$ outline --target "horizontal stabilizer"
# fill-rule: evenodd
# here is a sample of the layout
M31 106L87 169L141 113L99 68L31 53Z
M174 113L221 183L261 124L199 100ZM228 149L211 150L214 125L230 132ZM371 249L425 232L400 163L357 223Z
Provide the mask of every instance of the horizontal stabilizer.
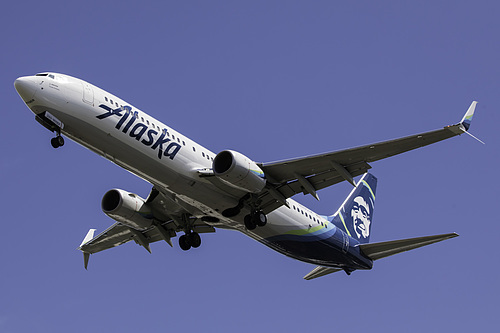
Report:
M361 244L359 246L363 254L372 260L376 260L397 254L403 252L411 250L458 236L458 234L454 233L448 233L450 234L445 234L406 239L384 242L375 243Z
M341 269L327 267L318 266L315 268L309 273L305 276L304 277L305 280L309 280L320 277L326 275L343 270Z

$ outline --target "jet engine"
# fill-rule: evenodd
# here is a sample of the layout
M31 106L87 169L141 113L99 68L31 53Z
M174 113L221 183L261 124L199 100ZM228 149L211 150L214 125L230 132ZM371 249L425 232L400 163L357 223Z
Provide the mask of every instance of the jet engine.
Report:
M242 154L235 151L226 150L217 154L213 162L213 169L214 173L220 180L229 185L238 189L253 193L259 193L266 186L266 180L264 172L257 166L257 164Z
M135 194L118 189L112 189L103 196L101 203L101 207L104 213L113 219L127 226L137 230L143 230L151 226L153 221L153 216L150 209L144 199Z

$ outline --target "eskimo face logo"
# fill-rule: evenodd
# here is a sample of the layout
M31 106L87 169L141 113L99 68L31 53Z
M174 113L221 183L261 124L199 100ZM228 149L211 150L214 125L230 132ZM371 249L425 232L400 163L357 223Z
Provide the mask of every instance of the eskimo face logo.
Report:
M158 158L160 159L164 156L173 160L181 148L181 145L175 142L171 142L171 139L165 137L167 132L165 128L161 134L154 128L150 128L145 124L138 121L138 117L131 110L133 109L129 106L125 106L116 109L112 109L106 105L102 104L98 106L107 111L108 112L95 116L100 120L107 118L111 116L116 116L120 118L115 127L115 129L120 130L124 133L128 133L130 137L134 138L146 146L150 146L154 150L158 149ZM125 123L125 126L122 128Z
M371 220L370 211L370 207L369 205L362 196L357 196L353 201L353 205L351 211L351 215L353 223L353 228L359 239L360 238L365 238L369 237Z

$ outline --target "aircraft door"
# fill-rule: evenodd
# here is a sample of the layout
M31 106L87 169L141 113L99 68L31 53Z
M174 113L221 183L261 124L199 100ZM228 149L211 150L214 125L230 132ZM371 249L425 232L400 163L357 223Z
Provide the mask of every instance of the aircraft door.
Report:
M84 82L82 82L83 88L83 101L88 104L93 105L94 101L94 95L92 87L88 83Z

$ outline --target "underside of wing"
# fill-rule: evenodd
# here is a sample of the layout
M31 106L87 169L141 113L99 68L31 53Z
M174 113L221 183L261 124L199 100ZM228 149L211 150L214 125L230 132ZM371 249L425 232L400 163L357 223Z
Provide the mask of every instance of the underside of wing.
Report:
M98 252L114 247L118 246L132 240L132 233L129 228L119 223L116 223L97 236L83 243L78 249L82 251L88 253L94 253Z
M296 173L304 176L319 175L331 171L337 171L332 162L338 164L348 171L352 169L369 168L368 163L389 157L444 140L463 133L459 128L460 124L433 131L414 135L406 137L339 151L312 156L289 160L262 164L262 168L267 176L273 181L280 183L296 179ZM335 172L339 175L339 171Z
M84 258L85 268L87 268L89 255L118 246L133 240L139 245L143 247L149 252L151 252L150 243L163 240L172 246L171 238L175 237L178 232L189 230L190 232L198 234L200 233L215 232L215 228L192 216L185 209L174 206L163 193L153 188L147 200L144 201L144 205L148 206L148 210L155 213L148 216L149 221L149 227L137 229L126 223L128 221L117 222L103 232L94 237L95 229L91 229L78 249L84 253Z
M286 199L298 193L310 194L317 198L316 191L346 180L354 185L353 177L366 173L371 167L369 163L432 144L468 132L477 102L472 102L461 122L444 128L400 138L334 152L276 162L259 164L270 184L260 195L264 212L269 212L286 203Z

